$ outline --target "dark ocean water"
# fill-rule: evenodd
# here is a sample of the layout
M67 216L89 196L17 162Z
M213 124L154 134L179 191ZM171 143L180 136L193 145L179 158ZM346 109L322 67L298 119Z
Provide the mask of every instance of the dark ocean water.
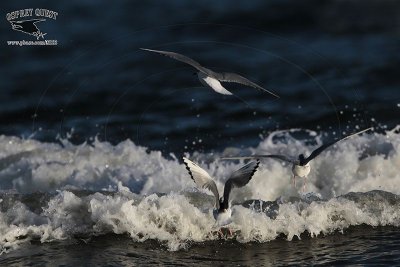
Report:
M35 244L28 250L20 251L6 255L2 263L8 266L33 265L65 265L69 266L84 265L103 265L107 264L117 266L160 265L167 266L186 266L190 265L201 266L250 266L254 265L273 266L305 265L396 265L399 261L399 243L400 237L398 228L384 227L374 228L362 226L347 230L341 234L311 238L304 236L301 240L287 241L282 238L263 244L254 243L240 244L234 241L223 241L207 242L195 245L189 249L172 253L161 248L158 243L151 242L139 243L133 243L128 236L104 236L95 238L87 243L79 240L71 242L59 242L48 244Z
M175 0L154 2L136 1L113 3L106 1L70 1L62 3L39 1L2 2L0 70L0 144L0 178L1 202L0 227L1 263L8 265L55 265L96 264L127 265L156 264L168 265L211 264L253 265L261 261L264 265L356 264L393 264L399 261L399 215L387 194L378 199L378 214L372 204L336 203L336 197L353 192L370 192L380 190L398 197L400 193L398 124L400 112L400 35L399 2L393 1L255 1L233 4L229 1L208 1L192 2ZM189 212L191 229L185 232L183 219L161 204L157 207L169 218L161 231L141 227L155 220L136 210L127 212L121 203L156 193L186 192L194 187L179 160L184 152L202 162L213 174L225 178L239 163L224 163L217 169L215 159L222 154L237 153L285 152L293 154L302 149L310 152L319 142L373 126L373 133L348 142L316 162L315 172L311 173L309 190L332 202L332 206L323 206L328 218L313 225L313 216L299 208L298 214L304 221L304 227L296 224L296 212L288 214L290 222L282 228L256 214L244 223L239 219L248 212L239 208L235 223L242 232L238 241L214 240L205 234L211 221L202 207L203 216ZM180 52L217 71L236 72L279 94L279 99L253 89L234 85L226 86L239 97L223 96L201 86L192 68L170 59L139 50L140 47ZM9 46L7 40L36 40L31 36L11 29L5 15L15 10L39 7L59 12L56 20L48 19L38 24L48 39L58 40L58 46ZM261 168L259 178L242 197L270 201L293 194L288 181L280 182L290 174L282 164L266 162ZM156 196L157 203L171 201L183 210L189 203L174 195L170 199ZM107 192L126 192L132 193L125 199L107 198ZM71 195L69 190L89 190L89 196ZM114 219L100 217L102 213L114 216L125 223L114 225ZM251 220L258 232L246 232ZM81 208L90 219L74 215ZM104 200L104 211L92 203ZM135 216L146 217L138 227ZM338 214L344 218L341 224L334 218ZM292 207L284 201L280 210ZM323 205L317 202L306 209L314 211L314 205ZM9 200L7 193L18 196ZM332 158L342 166L332 165ZM169 231L170 224L177 228Z
M392 127L398 124L400 94L398 89L399 43L399 23L396 15L397 1L385 1L379 4L369 0L359 7L355 2L329 1L306 1L300 4L295 1L261 1L231 5L223 1L218 4L209 2L187 3L180 1L147 4L134 1L125 5L91 1L62 4L20 1L16 4L2 2L4 12L27 6L44 6L59 13L58 20L42 22L42 30L60 43L54 47L14 47L6 45L5 40L29 39L30 36L11 30L5 20L2 29L3 36L1 61L2 99L0 125L3 134L29 137L33 134L39 140L54 140L59 135L64 137L74 129L71 139L80 142L96 135L101 139L117 143L128 138L135 142L164 152L221 149L236 143L240 145L255 145L259 140L259 135L278 129L300 128L346 130L347 126L385 125ZM216 70L238 72L282 96L279 100L257 91L233 86L233 91L252 106L249 107L236 98L213 94L201 86L191 68L181 63L141 51L140 47L170 50L185 54ZM352 17L357 9L357 18Z

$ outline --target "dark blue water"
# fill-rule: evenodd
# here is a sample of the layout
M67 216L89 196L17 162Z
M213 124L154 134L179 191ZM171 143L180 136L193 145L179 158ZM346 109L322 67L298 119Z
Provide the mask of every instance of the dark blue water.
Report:
M57 142L61 138L68 138L73 144L90 143L96 138L102 142L107 141L114 145L129 139L151 151L158 150L164 154L223 151L226 147L246 148L256 145L270 133L277 130L299 128L325 132L329 138L373 126L378 134L398 125L400 112L400 79L398 73L400 65L400 21L398 17L400 3L396 1L364 1L360 3L352 1L253 1L233 4L229 1L160 1L156 2L136 1L125 2L93 1L58 2L34 1L2 2L0 70L0 134L34 139L43 142ZM383 241L397 229L384 229L356 228L355 232L314 240L296 241L300 246L284 247L291 255L288 261L260 253L267 264L353 264L384 263L394 259L384 253L391 246ZM207 67L219 71L236 72L279 94L279 99L253 89L231 84L226 86L239 97L223 96L201 86L192 68L174 60L138 50L142 47L178 52L191 57ZM58 46L8 46L6 40L35 40L32 36L12 30L5 18L7 13L19 9L37 7L58 11L57 20L48 20L40 23L40 30L47 33L46 38L58 40ZM50 244L36 244L32 251L21 250L6 263L22 264L35 263L37 257L44 262L49 262L48 253L54 256L74 254L76 248L62 243L56 245ZM191 260L181 262L179 258L163 251L169 260L150 262L151 256L146 256L145 261L158 264L187 264L203 262L205 257L215 257L205 244L182 253ZM287 241L276 240L270 244L244 246L236 243L227 245L244 253L238 260L237 265L253 264L254 257L246 252L252 250L272 250L271 255L280 255L282 247ZM98 251L111 249L119 242L118 237L111 236ZM337 238L344 240L346 256L336 256ZM363 251L349 252L347 248L352 242L354 233ZM147 245L139 245L137 254L148 253ZM375 234L365 241L364 234L371 231ZM392 235L393 243L399 243L399 235ZM308 256L295 251L300 248L309 252ZM91 242L80 246L97 249ZM26 262L20 260L28 254L32 257ZM218 250L219 243L212 243L213 249ZM158 246L151 244L152 249L159 253ZM56 264L73 264L73 261L60 262ZM113 264L124 264L126 258ZM371 237L376 241L370 249ZM192 259L197 253L203 255ZM132 256L136 261L142 257Z
M41 140L53 140L58 136L65 136L74 129L71 139L79 143L96 135L101 139L117 143L128 138L135 142L164 152L221 149L230 145L255 145L259 140L258 136L276 129L301 128L344 131L356 124L361 127L384 125L392 127L398 124L400 94L398 89L399 43L399 26L394 11L398 7L396 2L386 1L379 5L368 1L361 6L337 1L307 1L303 3L271 1L267 3L260 1L231 5L227 2L213 3L186 3L180 0L169 3L148 4L137 2L118 4L101 3L89 1L47 5L38 1L34 5L42 5L59 12L58 20L42 22L42 30L60 43L54 47L10 47L4 41L31 37L10 29L5 21L1 30L3 35L0 78L2 82L0 129L2 133L26 137L32 135ZM228 86L250 106L235 98L216 94L202 87L190 67L166 58L140 51L139 47L145 47L176 51L192 57L206 66L216 70L237 72L276 92L281 96L279 100L257 91L233 85ZM29 1L1 4L4 12L32 5Z

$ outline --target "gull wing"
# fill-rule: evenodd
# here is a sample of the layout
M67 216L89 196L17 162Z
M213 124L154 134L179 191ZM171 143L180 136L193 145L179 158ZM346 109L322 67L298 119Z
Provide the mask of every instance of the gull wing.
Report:
M227 210L229 203L229 196L232 189L232 188L237 187L242 187L246 185L251 179L256 171L259 165L259 160L255 161L252 161L248 163L238 170L234 172L231 176L226 182L224 187L224 191L223 208Z
M169 57L182 62L190 65L200 71L208 75L209 75L214 72L202 66L196 61L188 57L178 53L166 51L156 50L149 49L143 48L139 48L142 50L146 51L153 52Z
M260 86L244 77L238 74L234 73L223 72L221 73L214 73L215 77L216 78L221 81L224 82L230 82L237 83L255 88L273 95L274 96L278 98L280 97L276 94Z
M306 164L316 157L326 149L338 142L352 137L356 135L358 135L372 129L372 127L371 127L369 128L368 128L341 138L322 145L313 151L310 155L310 156L305 159L305 163L303 164Z
M186 169L187 169L192 179L199 188L205 188L211 191L215 197L215 205L218 210L219 208L219 195L217 187L214 180L211 177L207 172L195 163L184 157L183 158L184 164L186 165Z

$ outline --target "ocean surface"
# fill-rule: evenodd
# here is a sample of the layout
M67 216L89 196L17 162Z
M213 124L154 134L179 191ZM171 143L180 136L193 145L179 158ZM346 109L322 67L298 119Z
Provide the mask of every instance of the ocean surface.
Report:
M235 266L274 265L397 265L400 260L400 79L398 73L400 65L400 4L396 1L316 1L255 1L232 4L228 1L174 1L114 3L107 1L73 1L61 3L38 1L2 2L0 72L0 265L9 266L33 265L104 265L119 266L142 265L230 265ZM232 237L223 229L224 236L217 235L212 214L213 198L207 190L197 189L182 163L182 156L190 158L215 177L219 191L232 172L241 167L245 161L220 161L219 157L268 153L280 153L295 156L302 152L308 155L321 144L369 127L374 130L336 144L313 161L304 191L301 178L295 188L291 182L291 167L281 161L264 159L248 186L232 191ZM226 85L236 96L224 96L202 86L191 67L168 58L140 50L141 47L180 52L217 71L236 72L278 94L280 99L254 89L232 84ZM56 20L48 19L37 24L48 39L58 40L58 46L9 46L8 40L35 40L32 36L12 30L5 14L15 10L40 7L59 12Z

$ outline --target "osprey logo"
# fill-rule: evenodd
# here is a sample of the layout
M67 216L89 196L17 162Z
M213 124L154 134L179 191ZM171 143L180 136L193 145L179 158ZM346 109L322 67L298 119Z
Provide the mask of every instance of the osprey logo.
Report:
M39 28L42 23L49 19L56 20L59 12L52 11L47 9L38 8L34 9L32 8L28 8L7 13L6 16L7 21L11 24L12 29L35 37L37 41L24 41L26 40L18 41L7 41L9 45L56 45L58 40L45 40L45 36L47 33L42 32Z
M48 34L46 33L41 32L39 28L37 27L36 23L43 21L45 21L45 19L30 19L32 20L14 21L8 21L11 23L13 31L14 30L24 32L24 33L35 36L39 41L39 37L40 38L44 39L44 35Z

